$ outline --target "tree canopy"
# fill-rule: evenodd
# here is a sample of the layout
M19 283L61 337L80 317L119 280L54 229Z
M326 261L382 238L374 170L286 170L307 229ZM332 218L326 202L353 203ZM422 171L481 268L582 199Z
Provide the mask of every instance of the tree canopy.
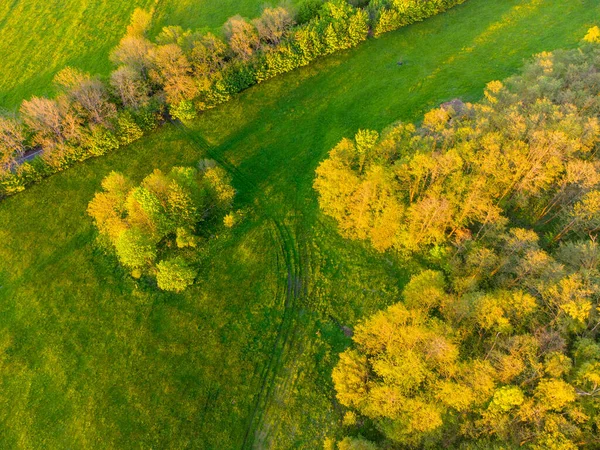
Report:
M136 278L146 275L156 276L159 289L180 292L193 283L197 272L193 265L194 252L186 252L187 248L195 248L203 233L203 228L217 217L221 219L230 211L235 192L231 185L229 175L221 168L209 162L202 170L190 167L175 167L167 174L157 169L136 186L120 173L112 172L102 182L103 191L96 194L88 206L88 214L92 217L101 237L115 252L121 264Z
M318 168L315 184L322 210L335 219L342 234L355 239L365 239L380 251L392 249L403 255L422 255L428 267L415 275L404 289L402 301L372 316L356 327L352 347L342 353L332 375L339 402L377 427L389 444L420 448L502 448L563 449L598 447L597 427L600 420L600 346L598 342L600 283L599 210L600 83L600 52L592 29L579 49L537 55L518 77L489 83L483 100L475 105L453 101L427 113L421 125L397 124L382 133L360 130L353 140L343 139Z
M600 131L598 115L600 108L597 66L600 62L600 50L597 44L587 44L576 50L539 54L520 75L503 82L495 81L488 84L483 102L473 104L451 102L427 113L420 127L410 124L397 124L380 133L361 129L353 139L343 139L319 167L314 185L323 211L337 221L341 233L349 237L368 240L379 250L395 249L409 254L428 250L435 246L446 246L487 234L513 220L547 235L556 242L566 235L584 236L597 231L600 225L600 195L597 190L600 176L597 148Z

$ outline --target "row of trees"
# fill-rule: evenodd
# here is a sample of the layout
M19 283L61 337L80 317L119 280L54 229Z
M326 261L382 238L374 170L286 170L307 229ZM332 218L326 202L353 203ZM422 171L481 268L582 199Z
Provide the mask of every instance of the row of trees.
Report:
M348 408L344 423L356 433L358 425L373 425L382 436L378 445L359 436L345 438L337 444L338 449L413 448L503 448L560 449L597 448L600 417L600 345L598 341L600 285L600 247L596 241L600 225L600 95L600 29L594 27L580 49L538 55L517 78L488 84L483 102L470 106L455 102L427 114L421 126L399 124L381 135L363 130L352 140L343 140L318 169L315 183L323 210L337 220L341 231L352 238L369 239L375 247L425 255L432 267L413 277L403 291L403 300L356 326L353 346L343 353L332 375L339 402ZM333 439L325 444L334 449Z
M156 126L167 112L174 118L185 120L193 119L197 113L229 100L231 96L252 85L311 62L317 57L355 46L367 38L369 31L376 35L425 18L465 0L376 0L355 2L355 6L345 0L304 0L295 10L282 6L265 8L261 16L250 21L238 16L229 19L223 29L224 40L214 34L182 29L177 26L165 27L153 42L148 36L153 14L137 8L125 35L110 55L116 67L107 81L68 67L57 75L55 81L57 96L52 98L35 97L22 103L19 115L0 115L0 197L23 190L28 184L89 157L101 155L131 142ZM41 151L41 158L24 158L36 149Z
M227 214L231 207L235 193L231 185L229 175L210 161L202 162L200 170L190 167L175 167L167 175L157 169L136 186L120 173L112 172L102 182L103 191L96 194L88 207L88 214L92 217L100 235L100 242L115 252L122 266L128 270L135 279L144 276L155 277L159 288L169 291L180 292L193 283L197 273L195 266L197 254L194 250L208 235L211 224L226 217L231 219L231 213Z

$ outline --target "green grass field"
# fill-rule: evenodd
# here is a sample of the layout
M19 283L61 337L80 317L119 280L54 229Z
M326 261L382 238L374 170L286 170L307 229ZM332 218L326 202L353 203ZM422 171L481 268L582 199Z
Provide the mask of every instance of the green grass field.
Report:
M0 204L0 448L172 448L235 449L244 448L319 449L325 436L341 431L340 410L335 402L329 374L339 352L349 341L340 329L395 301L411 270L388 254L376 254L365 245L340 239L332 223L320 214L311 186L315 167L337 141L365 127L379 129L396 120L418 120L426 109L453 98L478 99L486 82L511 75L535 52L574 46L600 13L596 0L561 2L550 0L471 0L450 12L390 34L248 90L234 100L201 116L191 127L168 126L132 146L65 171ZM95 248L93 227L84 210L106 174L116 169L138 181L154 168L167 169L176 164L191 164L204 157L214 158L232 173L238 195L235 207L248 210L245 221L228 233L218 236L207 250L200 282L182 295L163 294L131 279L118 268L113 258Z
M107 55L124 34L132 11L137 7L149 8L156 6L154 33L158 33L164 25L178 25L191 28L200 28L219 31L227 18L238 13L250 17L258 16L264 2L260 0L135 0L128 1L110 0L74 0L67 5L61 0L7 0L0 3L0 94L0 107L11 109L16 108L24 98L28 98L32 95L52 95L51 82L54 75L68 64L96 74L107 75L112 68Z

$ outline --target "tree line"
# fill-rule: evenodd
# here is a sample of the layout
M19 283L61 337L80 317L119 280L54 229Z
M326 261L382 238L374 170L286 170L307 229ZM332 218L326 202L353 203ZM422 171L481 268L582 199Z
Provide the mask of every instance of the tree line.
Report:
M54 82L57 93L55 98L35 97L23 102L17 114L0 114L0 198L21 191L29 184L87 158L102 155L132 142L153 129L167 116L182 120L191 120L200 112L227 101L235 94L255 84L309 63L318 57L355 46L370 34L377 35L426 18L465 0L304 0L295 9L286 6L266 7L260 17L250 20L237 16L230 18L223 27L223 39L215 34L182 29L178 26L165 27L153 41L149 37L153 11L135 10L125 35L109 57L116 67L107 80L68 67L56 75ZM30 158L30 152L41 149L41 158Z
M348 237L367 240L380 251L389 249L424 262L425 268L405 286L402 301L368 318L356 327L352 346L342 353L332 375L339 402L347 408L344 424L350 436L325 441L330 449L425 448L499 449L504 448L559 449L598 448L600 415L600 345L599 341L600 249L597 239L600 226L600 29L594 26L579 49L538 54L519 75L502 82L488 83L483 101L473 105L454 101L426 114L421 125L397 124L382 133L360 130L354 139L341 141L317 170L316 188L323 211L337 221L340 231Z

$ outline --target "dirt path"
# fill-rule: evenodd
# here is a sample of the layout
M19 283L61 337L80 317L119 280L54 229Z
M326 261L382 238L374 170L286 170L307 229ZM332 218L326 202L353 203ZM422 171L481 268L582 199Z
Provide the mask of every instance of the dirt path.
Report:
M285 282L278 291L276 300L283 303L283 316L278 326L276 338L268 361L260 375L260 389L256 397L248 422L243 443L241 449L264 448L265 444L265 436L258 437L263 426L264 414L273 395L277 376L284 365L286 352L292 345L297 324L296 318L299 311L300 301L307 291L305 268L305 262L303 257L302 244L298 239L299 233L287 224L282 215L270 213L267 206L269 201L260 191L256 184L228 160L217 155L208 142L198 135L191 132L181 124L177 124L199 150L215 161L232 175L239 185L257 193L258 206L257 212L268 221L271 227L271 234L278 249L278 271L284 268L286 276Z

